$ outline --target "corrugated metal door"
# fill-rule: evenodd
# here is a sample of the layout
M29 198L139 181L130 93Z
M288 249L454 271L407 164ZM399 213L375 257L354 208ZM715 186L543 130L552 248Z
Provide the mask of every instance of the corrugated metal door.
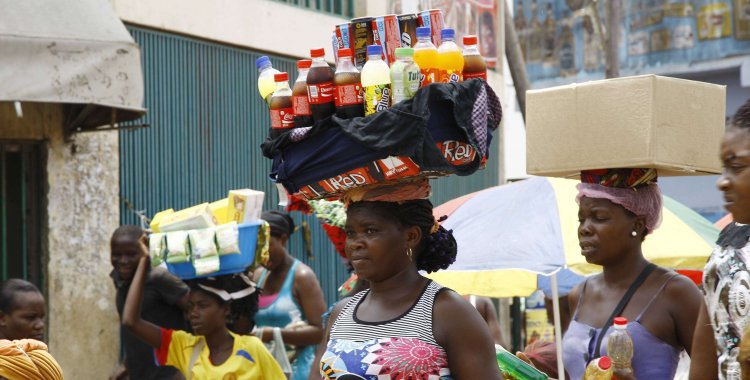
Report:
M143 211L150 216L159 211L171 207L176 209L223 198L229 189L252 188L266 192L265 208L274 208L278 198L274 184L266 177L271 163L261 155L259 146L265 138L270 120L257 90L257 74L254 61L263 54L238 48L138 27L128 26L129 30L141 47L145 80L145 103L149 111L143 122L150 124L150 128L120 132L122 223L139 223L135 211ZM302 232L290 238L290 252L313 268L319 277L327 302L335 302L337 288L348 276L326 235L315 218L293 213L298 224L305 220L312 228L312 257L306 256ZM492 159L487 170L470 177L439 180L436 186L436 198L438 202L497 183L496 159ZM289 72L293 81L296 76L296 60L271 55L274 68Z

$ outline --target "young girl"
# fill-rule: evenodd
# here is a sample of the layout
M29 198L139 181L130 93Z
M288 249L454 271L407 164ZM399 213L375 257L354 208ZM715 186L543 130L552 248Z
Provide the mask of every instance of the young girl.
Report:
M14 340L23 339L32 339L43 341L45 324L45 301L40 291L30 282L19 279L9 279L0 283L0 339Z
M232 333L226 326L232 314L231 302L250 302L257 305L257 294L255 286L246 276L240 274L246 285L239 289L228 287L228 283L237 283L236 279L221 277L197 280L191 284L188 317L194 333L166 329L141 319L141 305L147 268L150 264L147 248L143 240L141 246L142 254L127 297L122 322L135 335L156 349L156 359L160 365L169 365L175 367L188 379L252 379L273 380L286 378L281 369L260 340L253 336L243 336Z

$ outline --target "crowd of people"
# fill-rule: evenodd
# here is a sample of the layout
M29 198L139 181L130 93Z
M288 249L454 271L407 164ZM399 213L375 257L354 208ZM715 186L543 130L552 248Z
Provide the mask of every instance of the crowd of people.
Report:
M294 220L284 211L267 211L261 216L271 227L269 263L253 272L183 281L149 262L146 231L136 226L121 226L111 237L112 280L115 285L124 357L111 379L425 379L502 379L495 358L494 344L506 345L499 333L494 306L485 299L459 295L420 274L445 269L456 259L458 241L433 216L433 205L426 199L396 201L381 197L348 203L346 226L346 254L363 287L335 304L328 312L315 272L288 252L288 240L295 230ZM722 231L707 264L701 289L684 276L652 264L643 256L642 243L660 226L662 203L654 169L614 169L582 172L578 190L579 218L578 237L585 260L603 269L574 288L567 298L570 318L564 323L563 358L566 374L555 373L553 344L540 342L520 355L554 378L581 379L588 361L605 354L614 316L625 316L634 346L633 373L616 373L618 379L673 379L681 351L691 356L690 378L696 380L750 377L750 358L745 330L749 320L747 298L750 294L749 249L750 230L750 100L732 118L718 153L725 169L717 184L735 221ZM44 343L45 303L42 293L32 284L18 278L0 282L0 379L62 379L62 372ZM280 365L279 351L285 356L288 366Z

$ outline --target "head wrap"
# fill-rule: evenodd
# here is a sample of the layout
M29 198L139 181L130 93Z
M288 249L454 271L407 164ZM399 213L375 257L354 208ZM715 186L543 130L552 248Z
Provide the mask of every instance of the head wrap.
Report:
M271 235L277 237L285 235L290 236L295 230L295 225L293 220L287 212L272 210L270 211L264 211L261 216L261 219L265 220L270 225Z
M214 277L210 277L199 279L192 285L217 296L226 302L229 302L242 299L255 293L257 289L257 285L244 273L236 273L238 274Z
M431 194L431 187L428 179L420 176L419 178L394 182L377 183L372 185L357 187L349 190L342 196L342 202L347 205L353 202L366 201L399 202L403 202L411 200L428 199Z
M32 339L14 340L0 340L0 376L8 379L51 380L63 380L63 375L62 370L57 362L49 353L45 343Z
M579 204L582 197L598 199L606 199L623 207L637 216L645 218L647 233L653 232L659 225L661 221L662 195L656 182L657 176L655 169L602 169L600 170L581 171L581 183L577 185L578 193L576 200Z

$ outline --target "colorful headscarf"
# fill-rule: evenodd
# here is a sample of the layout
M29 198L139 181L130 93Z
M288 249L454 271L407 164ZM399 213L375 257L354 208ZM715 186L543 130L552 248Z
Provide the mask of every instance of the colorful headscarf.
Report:
M63 374L59 365L49 352L46 344L37 340L29 339L21 340L0 340L0 376L9 379L50 380L63 380Z
M647 233L653 232L659 225L661 221L662 197L659 188L656 183L657 175L656 169L602 169L581 171L581 183L577 185L578 193L576 199L578 203L582 197L608 200L623 207L637 216L645 218Z
M422 177L412 179L408 179L398 182L387 182L354 188L347 191L342 198L342 202L347 205L353 202L366 201L401 202L412 200L428 199L431 194L431 187L428 178Z

